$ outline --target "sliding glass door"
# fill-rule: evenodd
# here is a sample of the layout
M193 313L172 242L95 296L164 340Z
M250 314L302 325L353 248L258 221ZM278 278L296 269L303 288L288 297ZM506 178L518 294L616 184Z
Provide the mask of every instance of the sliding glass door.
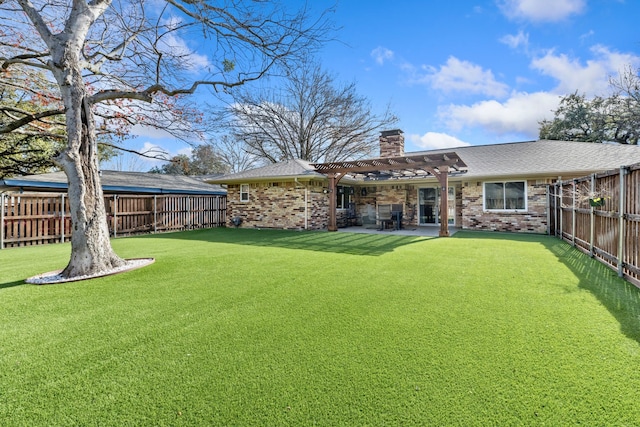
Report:
M440 224L440 193L439 188L435 187L418 188L419 225ZM448 187L448 221L451 225L455 224L456 209L455 208L455 187Z

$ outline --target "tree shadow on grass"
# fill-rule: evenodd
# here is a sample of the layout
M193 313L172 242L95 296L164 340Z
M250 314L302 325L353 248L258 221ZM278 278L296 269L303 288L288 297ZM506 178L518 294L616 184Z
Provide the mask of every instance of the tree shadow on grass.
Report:
M284 248L358 255L377 256L391 252L397 248L430 238L412 236L371 234L321 231L305 231L246 229L216 228L218 229L197 230L186 232L149 235L144 237L150 239L172 239L206 241L233 244Z
M579 280L579 287L592 293L601 302L620 324L621 332L635 341L640 342L640 289L619 277L615 271L565 242L555 237L539 235L522 235L505 233L477 232L457 233L453 238L499 239L537 243L541 244L555 256L557 260L567 266Z
M623 333L628 337L640 343L640 289L619 277L615 271L565 242L555 238L555 244L548 244L550 251L555 254L559 261L566 265L580 280L579 286L595 295L599 300L619 322Z
M24 285L26 284L24 280L20 280L16 281L3 283L0 283L0 290L13 287Z

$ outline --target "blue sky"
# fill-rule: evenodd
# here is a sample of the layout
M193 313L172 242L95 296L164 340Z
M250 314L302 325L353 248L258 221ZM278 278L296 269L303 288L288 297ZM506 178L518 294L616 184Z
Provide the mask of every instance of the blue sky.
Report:
M640 16L640 0L462 0L450 1L398 0L394 2L378 0L338 0L333 20L340 29L335 35L337 40L326 45L319 54L324 67L345 82L355 81L358 93L369 99L375 111L382 112L388 103L400 119L397 127L404 131L406 151L537 139L538 121L551 116L561 96L577 91L589 95L605 95L609 92L608 79L626 66L640 67L640 31L637 23ZM174 154L190 150L182 143L150 133L141 135L130 143L136 148L157 145ZM312 11L319 12L336 4L328 0L309 1ZM302 1L286 0L291 7L300 8Z

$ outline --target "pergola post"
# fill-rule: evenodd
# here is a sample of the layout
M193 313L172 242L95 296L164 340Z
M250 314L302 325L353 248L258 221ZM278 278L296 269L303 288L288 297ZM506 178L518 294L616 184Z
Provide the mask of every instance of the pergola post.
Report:
M439 237L449 237L450 235L448 225L448 212L449 214L448 205L448 166L444 166L440 168L438 176L438 180L441 186L440 209L441 210L440 215L440 226Z
M444 165L436 169L432 167L426 168L430 173L436 177L440 185L440 224L439 237L449 237L450 235L448 225L448 166Z

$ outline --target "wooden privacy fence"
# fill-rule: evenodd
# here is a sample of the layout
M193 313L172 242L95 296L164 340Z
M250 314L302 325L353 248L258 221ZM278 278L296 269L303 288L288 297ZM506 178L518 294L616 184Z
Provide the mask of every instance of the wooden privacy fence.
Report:
M110 233L114 237L145 233L154 233L226 226L226 195L105 195L105 205ZM0 195L0 248L57 243L69 241L72 231L67 194L41 194L18 194Z
M549 231L617 271L621 276L640 288L640 163L606 172L568 181L561 181L549 187Z

